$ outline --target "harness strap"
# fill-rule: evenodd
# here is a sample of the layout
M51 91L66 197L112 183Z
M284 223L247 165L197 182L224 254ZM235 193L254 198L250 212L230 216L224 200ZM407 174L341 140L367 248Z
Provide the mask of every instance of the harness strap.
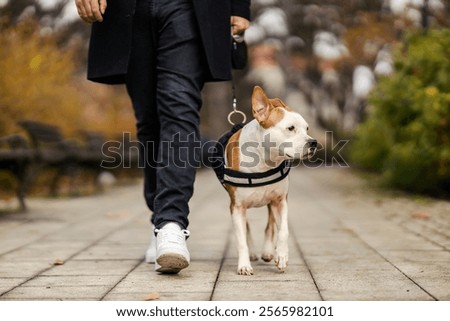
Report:
M216 144L213 153L214 156L212 162L212 166L218 178L222 185L226 184L239 187L257 187L272 184L282 180L289 174L291 162L287 161L282 162L278 167L265 172L255 173L246 173L229 169L225 167L225 147L228 141L231 137L234 134L244 126L244 124L237 124L232 127L232 129L221 137Z
M245 173L224 168L224 177L221 182L224 184L228 184L233 186L242 187L256 187L268 185L278 182L288 176L290 169L290 161L284 161L278 167L265 172L255 173Z
M224 154L225 156L225 147L228 141L231 137L233 135L242 128L244 127L244 124L237 124L232 127L230 131L224 134L217 142L212 153L213 154L213 158L211 162L212 167L214 170L220 182L223 184L224 177L225 163Z

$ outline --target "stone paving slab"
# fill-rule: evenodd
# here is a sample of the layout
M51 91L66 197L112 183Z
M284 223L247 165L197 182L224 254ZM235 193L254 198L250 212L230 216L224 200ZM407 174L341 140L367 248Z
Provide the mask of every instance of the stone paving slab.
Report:
M143 263L136 268L133 272L127 275L105 298L107 300L117 299L126 300L143 300L149 293L159 293L162 298L166 300L209 300L214 287L220 262L206 261L193 261L189 268L178 275L161 275L153 271L153 265Z
M237 256L229 211L228 196L209 169L199 171L191 206L191 236L188 241L192 262L189 268L176 275L162 275L154 272L153 265L144 262L143 257L150 239L149 214L142 197L142 182L114 188L100 195L67 199L29 199L29 213L0 214L0 300L144 300L149 293L158 293L161 300L370 300L450 300L450 202L383 192L373 187L349 169L336 167L315 169L301 168L292 170L289 200L290 242L289 265L285 273L280 273L272 262L267 263L260 260L253 263L255 276L240 276L236 274ZM261 249L267 216L265 208L249 210L248 217L257 249Z

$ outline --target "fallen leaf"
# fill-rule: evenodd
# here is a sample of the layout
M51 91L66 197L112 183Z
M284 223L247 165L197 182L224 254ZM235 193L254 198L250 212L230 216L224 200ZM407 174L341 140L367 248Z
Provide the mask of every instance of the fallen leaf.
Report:
M430 213L422 211L420 211L415 213L411 216L416 219L427 220L431 217Z
M64 260L60 259L56 259L53 263L53 265L62 265L66 262Z
M149 294L144 298L145 301L149 301L158 299L160 298L160 294L158 292L154 292Z

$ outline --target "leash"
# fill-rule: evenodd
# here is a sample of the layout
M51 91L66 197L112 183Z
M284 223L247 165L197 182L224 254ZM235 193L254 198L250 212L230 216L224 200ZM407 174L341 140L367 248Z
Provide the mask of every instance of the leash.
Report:
M246 114L241 111L237 109L237 100L236 96L235 89L234 79L232 79L232 106L233 110L228 114L228 122L233 126L235 126L237 124L231 120L232 116L236 114L240 115L243 119L241 123L243 124L246 123Z

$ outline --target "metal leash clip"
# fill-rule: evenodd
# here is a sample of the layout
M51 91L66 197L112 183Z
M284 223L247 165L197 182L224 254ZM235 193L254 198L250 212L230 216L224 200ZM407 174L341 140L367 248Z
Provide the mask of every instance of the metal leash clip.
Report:
M234 94L234 87L233 90L233 101L232 103L233 111L231 111L228 115L228 121L232 126L237 125L231 119L234 114L238 114L242 116L243 119L241 123L246 123L246 116L242 111L238 110L237 109L237 100Z

